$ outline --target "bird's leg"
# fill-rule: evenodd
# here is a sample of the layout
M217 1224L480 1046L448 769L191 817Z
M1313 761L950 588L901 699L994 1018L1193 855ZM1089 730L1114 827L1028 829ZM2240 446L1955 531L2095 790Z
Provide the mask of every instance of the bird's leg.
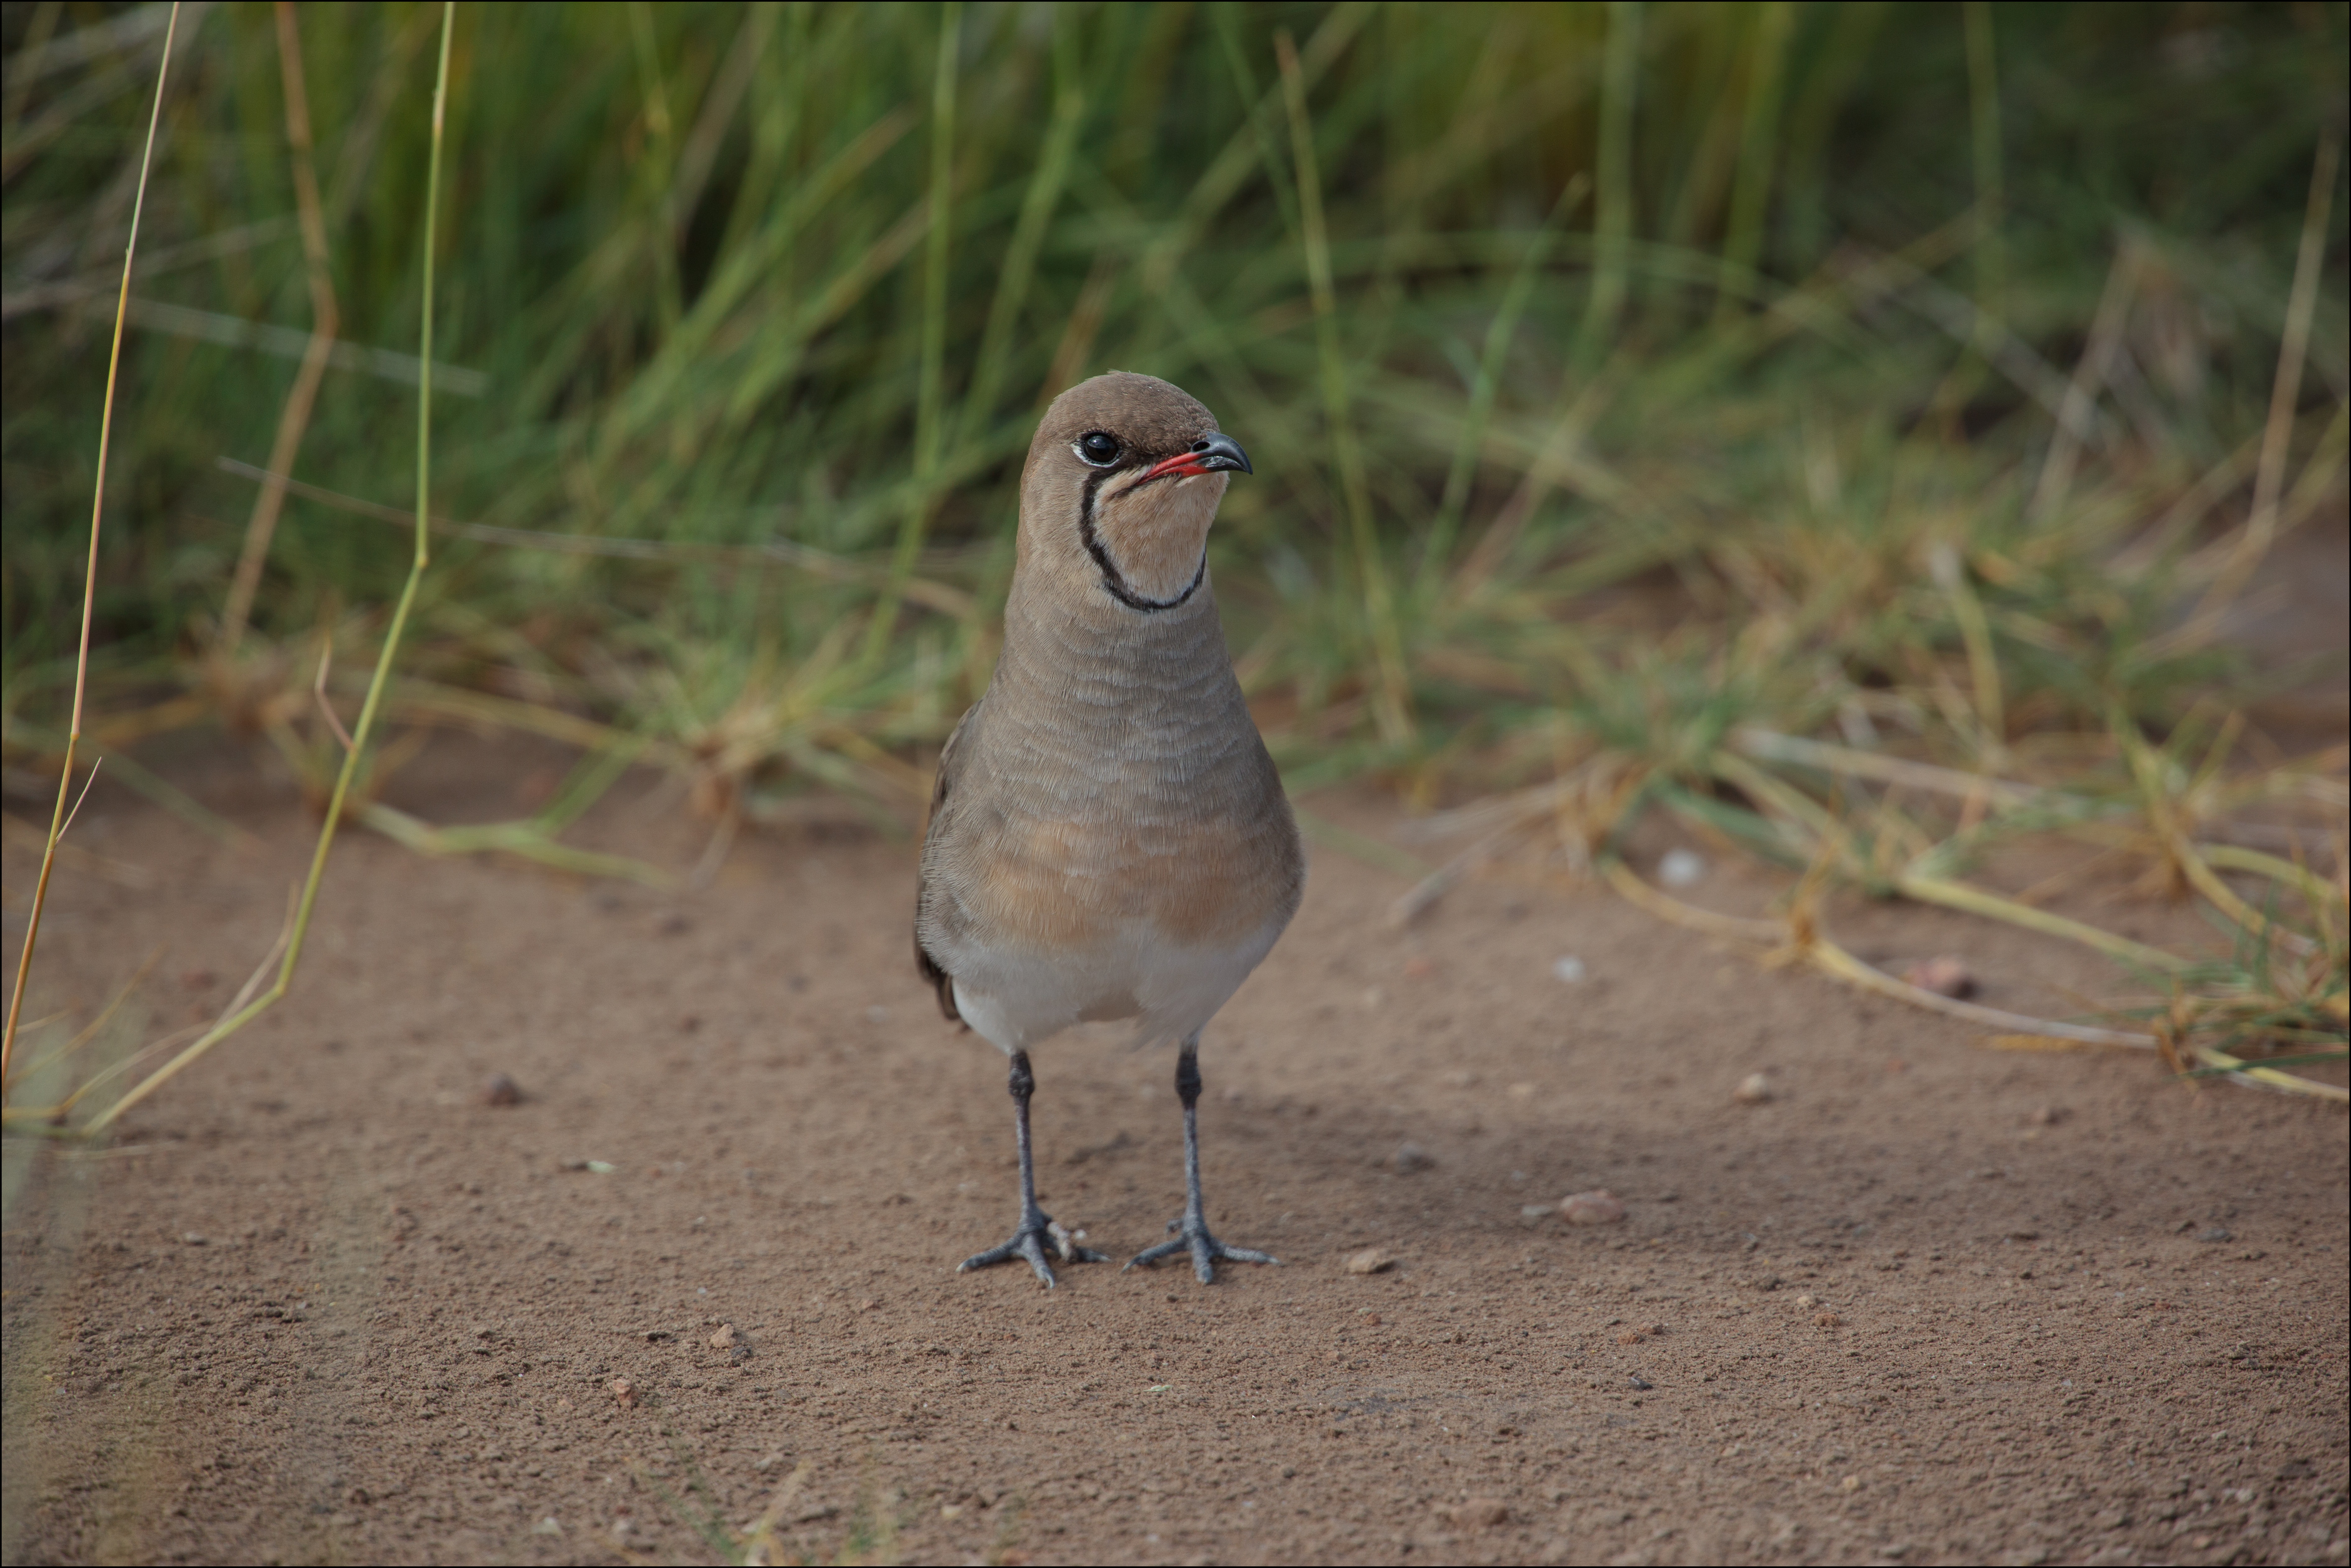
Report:
M1078 1245L1070 1232L1040 1210L1036 1198L1033 1158L1029 1124L1029 1103L1035 1082L1025 1050L1012 1053L1008 1088L1015 1106L1020 1187L1020 1218L1017 1230L1008 1242L963 1261L956 1272L965 1272L1017 1259L1026 1260L1044 1286L1051 1289L1056 1282L1045 1256L1049 1248L1065 1262L1109 1261L1105 1254Z
M1212 1235L1206 1225L1199 1162L1196 1110L1202 1082L1196 1062L1197 1034L1182 1042L1175 1083L1184 1113L1187 1201L1184 1218L1168 1225L1170 1232L1181 1231L1177 1238L1138 1253L1125 1267L1154 1263L1164 1258L1189 1252L1197 1280L1204 1284L1213 1282L1216 1259L1278 1265L1279 1260L1264 1252L1224 1245Z

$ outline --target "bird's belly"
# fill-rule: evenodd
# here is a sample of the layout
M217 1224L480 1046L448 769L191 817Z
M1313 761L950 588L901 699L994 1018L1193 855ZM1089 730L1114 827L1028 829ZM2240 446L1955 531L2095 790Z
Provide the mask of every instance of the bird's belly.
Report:
M1155 922L1138 919L1096 934L1094 942L1051 950L967 941L951 959L958 1010L977 1031L1007 1052L1027 1048L1078 1023L1137 1019L1136 1044L1184 1038L1204 1026L1269 951L1281 929L1277 921L1238 941L1179 944Z

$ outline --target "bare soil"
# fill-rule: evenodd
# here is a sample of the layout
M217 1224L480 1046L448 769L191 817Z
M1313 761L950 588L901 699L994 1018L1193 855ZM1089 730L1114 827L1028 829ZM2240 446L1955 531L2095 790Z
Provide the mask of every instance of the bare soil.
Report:
M2346 1561L2346 1133L2342 1109L2224 1085L2184 1089L2145 1055L1997 1052L1975 1030L1708 944L1605 895L1498 877L1464 888L1409 931L1385 924L1396 877L1320 847L1300 920L1208 1033L1203 1124L1212 1223L1284 1261L1197 1285L1183 1269L1067 1268L1050 1293L1017 1271L952 1272L1009 1229L1016 1193L1002 1058L937 1017L908 953L914 847L842 818L745 836L706 890L674 894L501 862L427 860L359 830L340 843L294 996L140 1108L105 1151L8 1145L4 1556L12 1562L713 1562L777 1501L780 1552L821 1561L2338 1563ZM161 952L105 1040L152 1036L216 1012L276 936L311 828L271 771L233 753L157 759L259 840L234 850L101 784L54 898L33 1008L85 1021ZM1132 1054L1110 1029L1040 1051L1036 1118L1048 1208L1121 1258L1159 1239L1183 1194L1171 1055ZM1996 1006L2069 1016L2127 982L2095 957L1944 911L1838 905L1839 936L1885 963L1959 953ZM441 735L396 782L396 802L437 822L514 816L565 761L528 742ZM704 846L673 797L634 802L635 780L586 826L587 840L684 867ZM2201 918L2088 875L2058 905L2148 939L2211 940ZM1697 900L1753 909L1772 885L1711 852ZM1393 839L1402 819L1369 796L1310 803L1354 830ZM1565 1225L1558 1199L1604 1187L1629 1210L1621 1224ZM10 951L21 930L34 859L13 834L6 857Z

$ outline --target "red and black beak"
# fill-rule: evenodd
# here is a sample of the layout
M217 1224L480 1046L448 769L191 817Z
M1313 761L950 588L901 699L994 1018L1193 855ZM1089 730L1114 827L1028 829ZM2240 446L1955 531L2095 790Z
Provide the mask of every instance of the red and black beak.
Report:
M1192 444L1188 451L1158 462L1145 472L1138 483L1147 483L1165 477L1187 477L1222 471L1249 473L1254 472L1245 452L1229 437L1219 431L1212 432Z

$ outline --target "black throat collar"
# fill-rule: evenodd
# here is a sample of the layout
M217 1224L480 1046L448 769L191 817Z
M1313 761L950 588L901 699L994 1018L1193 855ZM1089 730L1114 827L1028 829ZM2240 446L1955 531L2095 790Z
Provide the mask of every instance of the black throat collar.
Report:
M1169 599L1155 599L1134 591L1099 536L1095 520L1099 490L1105 482L1122 470L1105 470L1088 476L1083 492L1079 524L1082 543L1102 575L1104 587L1117 601L1139 612L1151 613L1176 608L1188 601L1205 581L1206 563L1205 548L1191 582L1178 594Z

